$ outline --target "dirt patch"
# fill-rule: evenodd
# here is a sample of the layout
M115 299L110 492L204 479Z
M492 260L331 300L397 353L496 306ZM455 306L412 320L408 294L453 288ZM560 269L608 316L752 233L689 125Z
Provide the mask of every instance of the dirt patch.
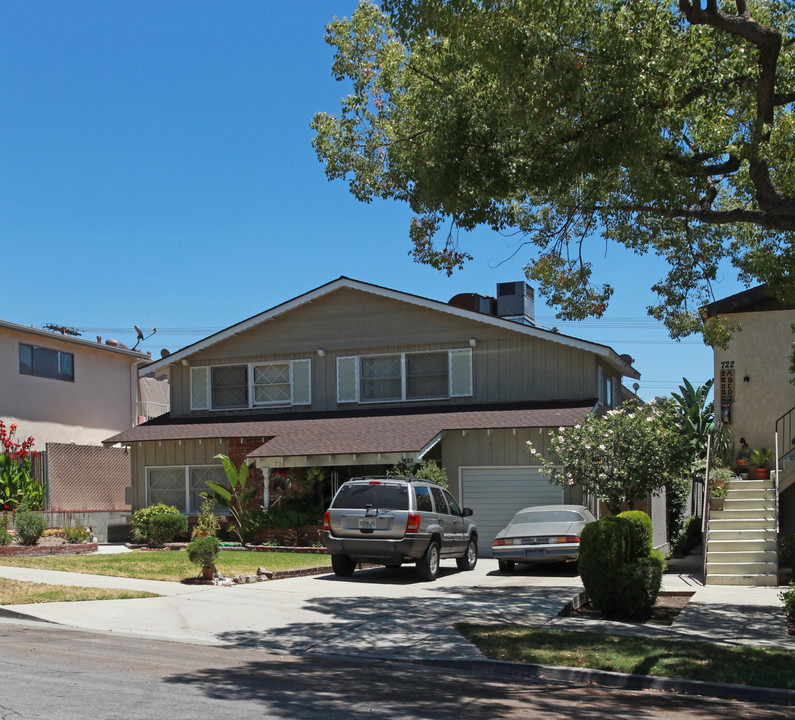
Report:
M693 592L660 592L649 619L645 621L629 621L635 624L644 624L664 626L670 626L694 594ZM600 620L605 618L601 611L589 602L572 611L569 616L593 620Z

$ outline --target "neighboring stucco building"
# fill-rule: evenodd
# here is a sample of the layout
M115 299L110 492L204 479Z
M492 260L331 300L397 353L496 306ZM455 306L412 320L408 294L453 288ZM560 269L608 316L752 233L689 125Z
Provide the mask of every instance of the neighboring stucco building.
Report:
M523 282L499 284L496 298L467 294L443 303L343 277L239 323L154 363L148 370L170 372L171 413L107 439L106 443L122 443L131 446L133 509L161 500L194 514L207 479L224 477L215 455L223 452L237 463L253 460L263 476L260 498L265 505L280 491L285 473L299 474L310 467L327 470L326 498L347 477L384 472L396 462L435 459L446 469L451 490L459 502L474 509L480 530L481 552L490 552L491 539L517 509L525 505L582 501L580 489L551 486L525 447L528 440L546 450L548 429L577 423L589 413L620 404L622 376L639 377L628 356L619 356L611 348L537 327L533 321L532 289Z
M137 419L138 369L152 360L147 355L123 348L0 320L0 420L18 425L17 438L35 437L35 448L43 450L48 442L98 445L110 434L132 426Z
M777 429L779 434L778 455L783 458L795 451L795 432L792 425L795 412L795 386L791 382L790 366L795 318L795 306L783 304L771 296L766 287L762 285L715 302L704 308L708 317L726 316L740 325L726 349L714 347L715 404L720 410L722 420L730 427L736 450L740 448L740 441L743 437L750 448L774 448ZM780 515L782 532L795 533L795 463L781 464L780 481Z

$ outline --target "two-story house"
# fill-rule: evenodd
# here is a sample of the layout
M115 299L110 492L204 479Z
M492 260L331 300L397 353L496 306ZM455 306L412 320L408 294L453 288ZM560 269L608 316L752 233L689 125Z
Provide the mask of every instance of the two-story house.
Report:
M445 303L342 277L228 328L152 364L149 372L169 368L172 412L105 440L131 446L133 509L161 500L190 513L196 512L207 479L224 479L223 470L213 456L223 452L236 462L253 461L263 474L261 500L266 506L284 469L327 468L331 491L350 476L384 471L400 461L418 462L431 457L446 469L451 491L463 505L473 508L480 530L481 552L490 552L491 539L517 509L527 505L581 501L579 489L551 486L527 450L527 441L546 449L548 429L576 424L588 414L620 403L622 377L639 378L628 356L620 356L609 347L540 328L533 321L532 289L524 282L499 284L496 298L464 293Z

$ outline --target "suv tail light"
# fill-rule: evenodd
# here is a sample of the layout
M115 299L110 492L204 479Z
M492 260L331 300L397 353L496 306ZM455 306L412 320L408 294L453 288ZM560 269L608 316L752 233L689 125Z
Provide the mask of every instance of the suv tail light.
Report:
M420 523L421 519L419 514L409 513L408 516L406 530L406 534L412 533L418 533L420 528Z
M330 512L326 511L324 515L324 521L323 530L326 531L331 531L330 520Z

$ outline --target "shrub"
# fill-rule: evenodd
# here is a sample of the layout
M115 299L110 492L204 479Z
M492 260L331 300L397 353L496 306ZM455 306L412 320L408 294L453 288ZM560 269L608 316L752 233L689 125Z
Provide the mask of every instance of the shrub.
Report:
M91 533L81 522L77 522L74 526L65 526L63 529L63 535L68 543L79 543L83 542L90 537Z
M652 552L653 546L653 527L651 519L645 512L632 510L620 513L618 517L624 518L631 523L631 540L627 562L633 562L640 558L646 557Z
M203 537L198 537L189 542L186 548L190 561L203 567L213 567L219 553L220 543L218 538L212 535L208 535Z
M786 614L791 618L795 618L795 581L789 581L789 589L783 591L778 595L784 605Z
M197 522L192 532L191 537L193 539L207 535L217 536L220 528L220 521L218 517L215 513L215 503L210 499L206 497L202 499L200 506L200 512L197 518Z
M17 514L15 525L16 533L19 543L23 545L35 545L43 533L46 527L46 521L42 516L32 511L26 510Z
M179 510L173 506L168 506L163 503L156 503L145 508L139 509L133 514L132 529L136 538L152 545L160 545L172 539L180 532L187 532L187 518L181 515ZM164 521L155 519L163 516L179 517L184 520Z
M795 555L795 534L788 535L780 534L778 540L779 564L785 566L792 566Z
M594 604L601 609L606 616L612 618L647 618L658 594L665 562L661 554L651 549L651 522L645 513L629 513L603 519L585 526L581 534L579 556L579 571L585 588Z
M160 546L167 542L171 542L179 535L188 533L188 521L187 516L171 514L163 514L152 517L150 521L150 536L149 541L151 545Z
M10 545L13 541L13 536L9 532L5 526L0 526L0 546L6 546Z
M687 555L701 542L702 526L701 518L696 516L689 517L680 533L674 540L672 548L673 555L677 557L682 557Z

